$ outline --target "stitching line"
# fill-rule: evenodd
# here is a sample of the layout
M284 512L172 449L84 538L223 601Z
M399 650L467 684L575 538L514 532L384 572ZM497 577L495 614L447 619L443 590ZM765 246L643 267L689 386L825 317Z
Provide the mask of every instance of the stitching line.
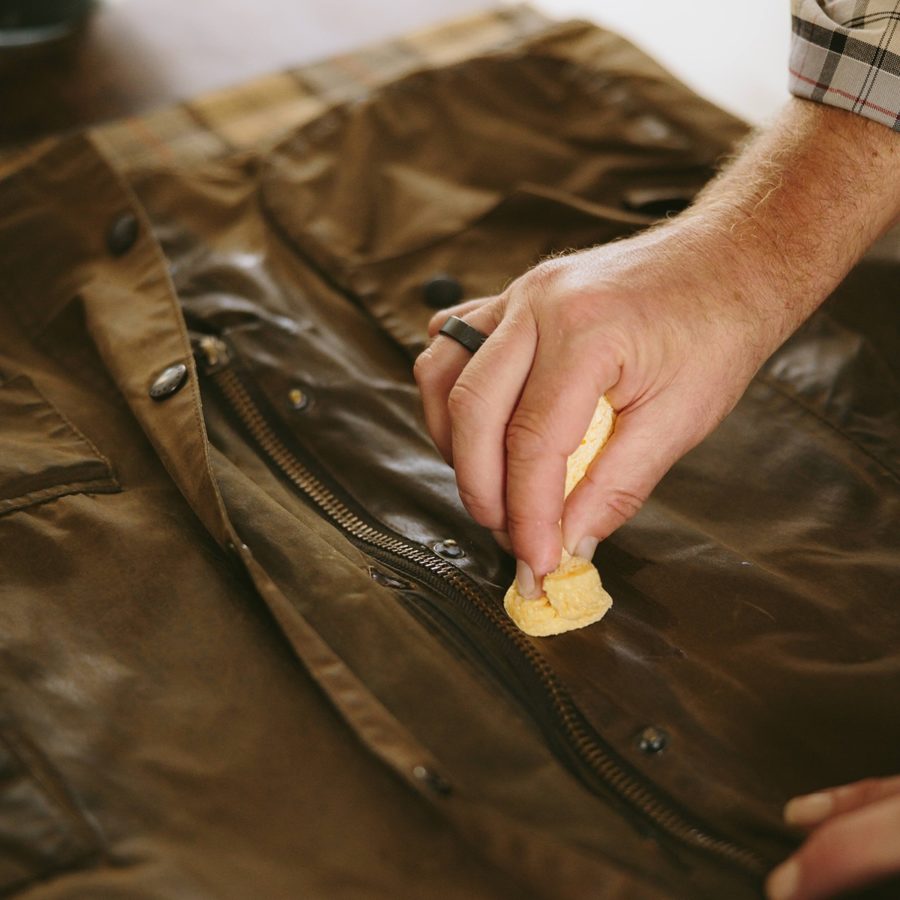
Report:
M900 473L896 472L886 463L807 403L775 376L768 373L758 373L755 378L798 406L845 440L866 456L900 485Z

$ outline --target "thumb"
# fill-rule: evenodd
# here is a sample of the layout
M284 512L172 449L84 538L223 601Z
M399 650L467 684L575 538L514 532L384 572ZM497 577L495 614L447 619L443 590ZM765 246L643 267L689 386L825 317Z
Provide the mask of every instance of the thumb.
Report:
M692 434L684 424L688 417L669 406L663 413L660 402L652 402L626 411L618 416L612 437L567 499L562 522L563 544L571 554L591 557L596 544L637 513L655 486L677 459L698 442L703 434Z

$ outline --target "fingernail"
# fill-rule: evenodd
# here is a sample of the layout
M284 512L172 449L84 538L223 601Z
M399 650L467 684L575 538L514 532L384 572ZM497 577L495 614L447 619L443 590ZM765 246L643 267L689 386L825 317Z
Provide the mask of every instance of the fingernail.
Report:
M518 560L516 570L516 580L519 592L525 599L536 599L541 595L537 588L533 571L525 562Z
M596 538L585 536L578 542L573 555L588 560L592 560L599 542Z
M790 900L795 896L800 880L800 866L795 860L791 859L774 870L766 881L766 895L769 900Z
M789 825L804 826L817 825L830 814L834 806L834 797L828 793L821 792L794 798L785 805L784 818Z
M492 531L492 535L499 546L509 553L513 552L511 541L508 534L504 531Z

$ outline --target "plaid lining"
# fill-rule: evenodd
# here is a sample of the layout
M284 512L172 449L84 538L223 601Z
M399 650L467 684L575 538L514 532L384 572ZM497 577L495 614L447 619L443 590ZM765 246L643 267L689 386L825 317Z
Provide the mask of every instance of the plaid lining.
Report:
M874 120L900 132L900 0L840 0L826 4L813 0L793 0L792 39L789 73L789 87L792 94L845 109ZM843 12L848 14L842 20L831 17Z

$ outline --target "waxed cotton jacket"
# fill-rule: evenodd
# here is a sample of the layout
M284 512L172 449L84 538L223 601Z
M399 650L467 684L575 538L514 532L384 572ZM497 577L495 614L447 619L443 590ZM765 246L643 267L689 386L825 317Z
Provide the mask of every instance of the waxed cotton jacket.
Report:
M745 130L614 36L586 26L442 68L422 70L321 115L271 148L121 176L89 135L61 140L0 183L0 890L28 898L663 898L758 898L764 874L798 843L779 815L788 796L900 769L900 529L897 293L900 241L888 235L821 309L763 368L732 415L668 474L640 514L597 548L596 563L616 605L600 624L555 638L529 639L507 622L501 602L515 565L461 508L453 475L429 442L410 369L435 306L495 292L547 254L625 237L687 204Z

